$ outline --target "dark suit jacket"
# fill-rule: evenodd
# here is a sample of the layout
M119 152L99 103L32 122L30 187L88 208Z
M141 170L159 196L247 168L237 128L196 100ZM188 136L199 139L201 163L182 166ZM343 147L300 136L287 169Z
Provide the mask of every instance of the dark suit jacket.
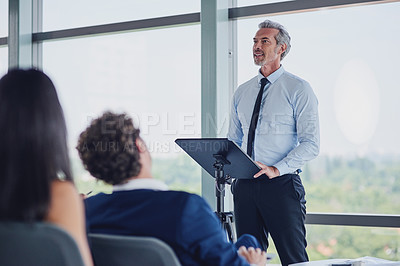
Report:
M249 265L243 258L239 257L235 245L227 241L225 233L221 228L220 222L205 200L198 195L176 191L158 191L146 189L137 189L139 190L120 191L107 194L102 193L86 199L86 216L90 233L98 233L141 236L150 236L158 238L169 244L174 250L183 265Z

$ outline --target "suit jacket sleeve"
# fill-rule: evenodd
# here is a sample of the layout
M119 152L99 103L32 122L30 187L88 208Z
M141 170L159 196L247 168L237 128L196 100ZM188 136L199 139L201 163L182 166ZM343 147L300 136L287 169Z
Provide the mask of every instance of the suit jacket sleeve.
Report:
M182 227L182 235L179 236L179 242L185 245L185 249L189 251L192 255L192 256L205 265L249 265L245 259L239 256L235 247L233 244L227 241L225 232L222 230L220 222L215 214L205 200L199 196L191 194L182 211L182 217L180 226Z

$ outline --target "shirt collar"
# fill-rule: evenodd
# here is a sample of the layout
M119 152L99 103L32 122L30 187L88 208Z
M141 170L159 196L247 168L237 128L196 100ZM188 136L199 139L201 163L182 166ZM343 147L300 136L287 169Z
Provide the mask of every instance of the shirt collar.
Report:
M271 84L275 82L284 72L285 71L282 65L277 69L277 70L272 73L267 77L266 77L267 79ZM260 83L262 78L264 78L264 77L259 70L258 75L258 82Z
M113 186L113 191L124 191L129 190L144 189L159 190L163 191L168 190L168 186L164 183L158 180L156 180L152 178L137 178L139 179L134 179L130 180L126 183Z

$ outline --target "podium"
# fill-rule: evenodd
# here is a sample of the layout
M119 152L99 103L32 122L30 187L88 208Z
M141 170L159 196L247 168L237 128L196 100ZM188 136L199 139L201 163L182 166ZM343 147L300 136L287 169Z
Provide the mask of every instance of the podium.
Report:
M232 229L232 225L234 217L232 212L224 212L224 206L225 188L226 184L231 184L233 178L242 179L253 179L254 174L260 171L260 167L245 153L241 150L239 146L226 138L197 138L185 139L181 138L175 140L176 144L178 145L209 174L215 179L215 192L217 199L217 208L216 213L220 221L223 228L226 232L229 241L234 242L234 237Z

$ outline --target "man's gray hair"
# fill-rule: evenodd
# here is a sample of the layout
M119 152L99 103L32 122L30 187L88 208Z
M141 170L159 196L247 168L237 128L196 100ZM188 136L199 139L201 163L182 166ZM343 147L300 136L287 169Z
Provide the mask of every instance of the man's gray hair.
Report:
M279 32L275 37L276 41L278 45L286 44L287 46L286 50L281 54L281 60L289 53L291 46L290 42L291 38L284 26L276 22L267 19L259 24L258 26L260 29L263 28L271 28L279 30Z

